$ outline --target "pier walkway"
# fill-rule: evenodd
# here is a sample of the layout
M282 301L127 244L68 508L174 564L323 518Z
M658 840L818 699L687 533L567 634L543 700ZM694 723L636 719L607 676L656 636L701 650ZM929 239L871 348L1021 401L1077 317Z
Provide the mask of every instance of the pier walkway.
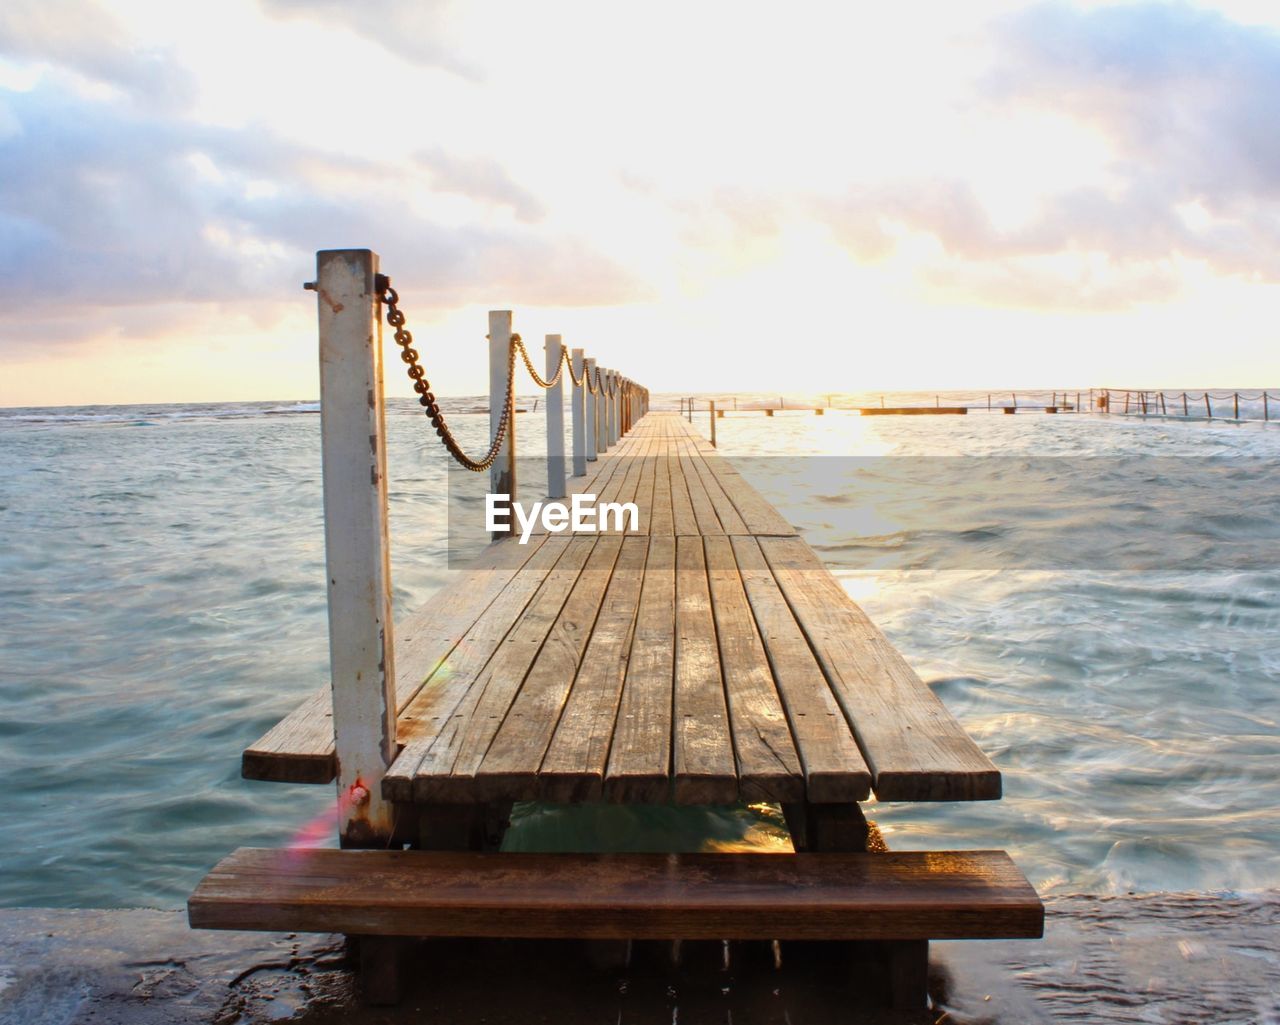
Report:
M874 841L858 802L988 800L1001 796L1000 773L781 515L680 416L650 412L648 390L547 336L545 379L537 373L507 310L489 313L490 449L468 457L450 431L428 384L396 293L367 249L318 253L321 401L331 681L242 754L242 775L261 780L336 784L340 850L235 851L211 871L188 902L193 927L341 933L357 938L365 991L374 1002L395 1002L412 937L862 941L847 951L871 960L891 1004L910 1010L925 1007L929 939L1036 937L1044 927L1041 901L1003 850L889 853ZM554 500L593 495L592 505L633 504L637 515L613 521L605 530L504 535L407 620L395 623L391 603L381 325L383 309L431 427L459 465L488 474L492 501L516 498L514 379L518 357L547 396L548 476ZM500 853L513 805L526 802L721 805L752 801L780 804L796 854ZM572 382L573 473L564 449L564 371Z
M499 802L522 800L721 804L739 801L834 803L864 800L872 790L880 800L968 800L1000 797L999 772L779 513L679 416L651 412L573 489L602 501L635 502L639 512L635 531L572 536L540 533L523 545L513 537L496 542L461 579L397 629L398 755L382 781L386 799L413 804ZM327 687L243 754L248 778L326 783L336 775Z

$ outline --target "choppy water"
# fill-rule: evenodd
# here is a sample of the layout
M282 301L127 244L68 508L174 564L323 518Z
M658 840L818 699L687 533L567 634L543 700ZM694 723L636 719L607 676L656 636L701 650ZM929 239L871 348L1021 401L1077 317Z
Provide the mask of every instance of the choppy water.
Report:
M718 443L828 559L849 589L1005 771L1006 800L990 804L873 806L893 848L1005 846L1042 890L1244 889L1280 885L1280 534L1274 476L1280 441L1276 426L1044 415L901 418L730 415L718 423ZM178 905L211 862L239 844L277 845L327 829L331 790L240 781L239 752L327 676L318 429L314 405L284 402L221 406L98 407L74 410L0 410L0 779L9 807L0 841L0 905ZM447 580L444 455L410 403L392 403L391 438L393 569L398 610L409 611ZM713 841L777 843L767 817L720 810L603 822L621 843ZM526 813L513 843L599 841L558 812ZM520 416L521 451L540 451L541 416ZM454 423L475 448L486 434L486 417L460 414Z

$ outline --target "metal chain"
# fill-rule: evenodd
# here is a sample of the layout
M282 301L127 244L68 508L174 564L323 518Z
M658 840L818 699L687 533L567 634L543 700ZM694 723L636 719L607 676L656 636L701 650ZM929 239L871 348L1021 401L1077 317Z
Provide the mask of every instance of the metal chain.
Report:
M492 467L507 435L514 405L514 374L516 354L520 355L530 376L542 389L550 389L559 382L567 367L574 387L586 386L592 394L604 393L607 398L615 398L623 384L616 380L611 390L603 383L599 367L594 368L594 375L588 373L585 364L581 377L574 376L569 350L561 348L561 360L553 377L545 380L536 370L520 335L511 335L508 357L506 396L501 417L489 450L483 458L477 460L466 455L449 427L427 380L418 351L414 349L412 333L405 327L407 317L399 307L399 296L386 275L377 274L376 285L379 302L387 307L386 320L394 329L394 338L419 401L442 443L458 463L471 472L482 472Z
M488 452L479 461L467 456L452 433L433 393L419 360L419 353L412 346L412 333L405 328L406 317L399 307L399 297L386 275L378 274L376 284L379 301L387 307L386 320L395 330L394 340L401 349L401 359L407 366L407 372L419 401L442 443L459 464L473 472L484 472L494 464L508 432L514 403L514 377L515 343L509 348L506 398L496 432Z
M555 386L560 380L563 374L564 368L569 359L567 351L561 347L561 358L554 376L548 380L543 379L536 370L519 334L512 334L512 340L513 346L518 349L529 374L538 385L544 389L549 389ZM572 379L572 370L570 374Z

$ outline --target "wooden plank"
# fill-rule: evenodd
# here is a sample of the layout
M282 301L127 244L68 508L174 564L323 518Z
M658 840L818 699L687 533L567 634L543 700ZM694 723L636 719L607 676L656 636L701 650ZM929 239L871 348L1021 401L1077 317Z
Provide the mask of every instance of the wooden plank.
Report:
M664 459L668 470L672 510L673 533L677 535L700 536L699 523L694 513L688 487L678 457L669 441Z
M742 475L729 461L696 438L695 443L708 468L717 479L745 524L747 532L754 535L783 536L796 536L797 531Z
M879 800L997 800L1001 794L1001 775L945 707L842 588L804 541L798 538L763 538L759 542L773 573L847 717L873 778L873 788Z
M530 800L536 798L538 773L583 657L596 626L596 620L622 544L622 536L614 535L600 538L561 609L474 774L469 790L472 800ZM455 765L454 777L461 775Z
M790 802L804 798L805 782L789 726L757 628L746 599L730 540L724 537L708 537L704 542L708 576L739 781L739 796L742 801Z
M241 775L244 779L313 784L326 784L333 781L336 775L331 688L326 686L313 692L296 708L242 753Z
M681 804L709 804L732 803L738 799L738 782L702 542L698 537L677 538L676 561L676 587L673 757L675 802Z
M638 516L636 528L627 532L633 534L649 534L653 514L656 464L657 460L654 454L655 442L644 438L637 445L637 458L642 460L641 474L638 482L634 499L638 508Z
M844 854L629 854L625 855L472 853L411 851L268 850L241 848L215 866L188 901L189 922L196 928L444 937L516 937L520 938L886 940L1040 937L1043 931L1043 905L1004 851L909 852Z
M395 629L396 709L401 713L471 627L539 548L542 539L532 539L524 547L512 539L490 545L483 554L458 572L466 582L465 588L446 584ZM247 779L322 784L333 781L336 773L330 687L325 686L310 694L301 705L242 753L242 776ZM398 742L405 743L402 727L398 727Z
M860 802L869 796L871 776L842 711L761 552L757 539L736 537L731 541L743 585L768 657L804 771L807 801L817 803Z
M602 799L605 772L636 623L649 548L649 538L636 536L624 539L607 592L581 664L538 775L539 798L554 802L596 801ZM668 714L664 717L669 726L670 675L667 671Z
M731 535L741 535L749 533L748 528L721 484L709 467L707 459L703 458L694 446L690 445L685 447L682 457L687 467L691 467L698 477L714 509L724 532Z
M683 451L684 445L676 445L675 450L675 458L686 485L696 521L698 532L704 536L724 535L725 531L717 515L713 504L695 467Z
M672 500L670 473L665 452L665 443L660 439L654 438L652 442L653 478L653 488L648 526L648 532L653 536L669 536L673 535Z
M532 601L490 659L452 716L442 725L413 774L413 799L420 802L468 802L473 800L474 776L513 700L596 544L596 536L579 535L566 540L566 551L542 583Z
M498 647L506 638L520 615L539 590L548 575L568 550L569 541L565 538L546 539L478 619L459 645L441 665L402 713L399 722L399 734L403 749L384 778L383 789L389 800L409 800L412 795L414 772L434 743L439 732L447 727Z
M654 535L650 542L629 658L609 756L604 789L606 798L618 802L662 803L669 799L673 700L675 592L675 538Z

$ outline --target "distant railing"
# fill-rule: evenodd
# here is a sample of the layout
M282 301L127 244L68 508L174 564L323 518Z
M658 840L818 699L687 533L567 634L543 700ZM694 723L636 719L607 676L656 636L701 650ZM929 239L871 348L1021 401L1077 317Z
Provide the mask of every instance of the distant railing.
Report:
M1131 389L1092 388L1087 390L1064 390L935 394L933 406L915 400L913 404L886 408L886 395L875 395L868 406L838 401L834 393L816 397L778 396L775 401L721 394L712 399L704 397L681 397L678 401L679 413L692 420L695 409L711 408L713 418L723 418L727 412L761 412L770 417L781 411L822 415L828 411L857 413L888 412L997 412L1042 411L1052 413L1107 413L1119 415L1169 417L1236 422L1270 422L1270 403L1274 397L1266 390L1256 392L1170 391ZM1230 416L1223 405L1229 404Z
M1099 389L1097 407L1099 411L1125 415L1172 417L1195 419L1217 419L1238 422L1270 422L1269 409L1271 397L1266 390L1254 394L1238 392L1215 393L1206 390L1201 392L1172 392L1131 389ZM1261 416L1241 416L1241 402L1261 405ZM1214 401L1231 403L1231 417L1224 416L1221 409L1215 414Z

